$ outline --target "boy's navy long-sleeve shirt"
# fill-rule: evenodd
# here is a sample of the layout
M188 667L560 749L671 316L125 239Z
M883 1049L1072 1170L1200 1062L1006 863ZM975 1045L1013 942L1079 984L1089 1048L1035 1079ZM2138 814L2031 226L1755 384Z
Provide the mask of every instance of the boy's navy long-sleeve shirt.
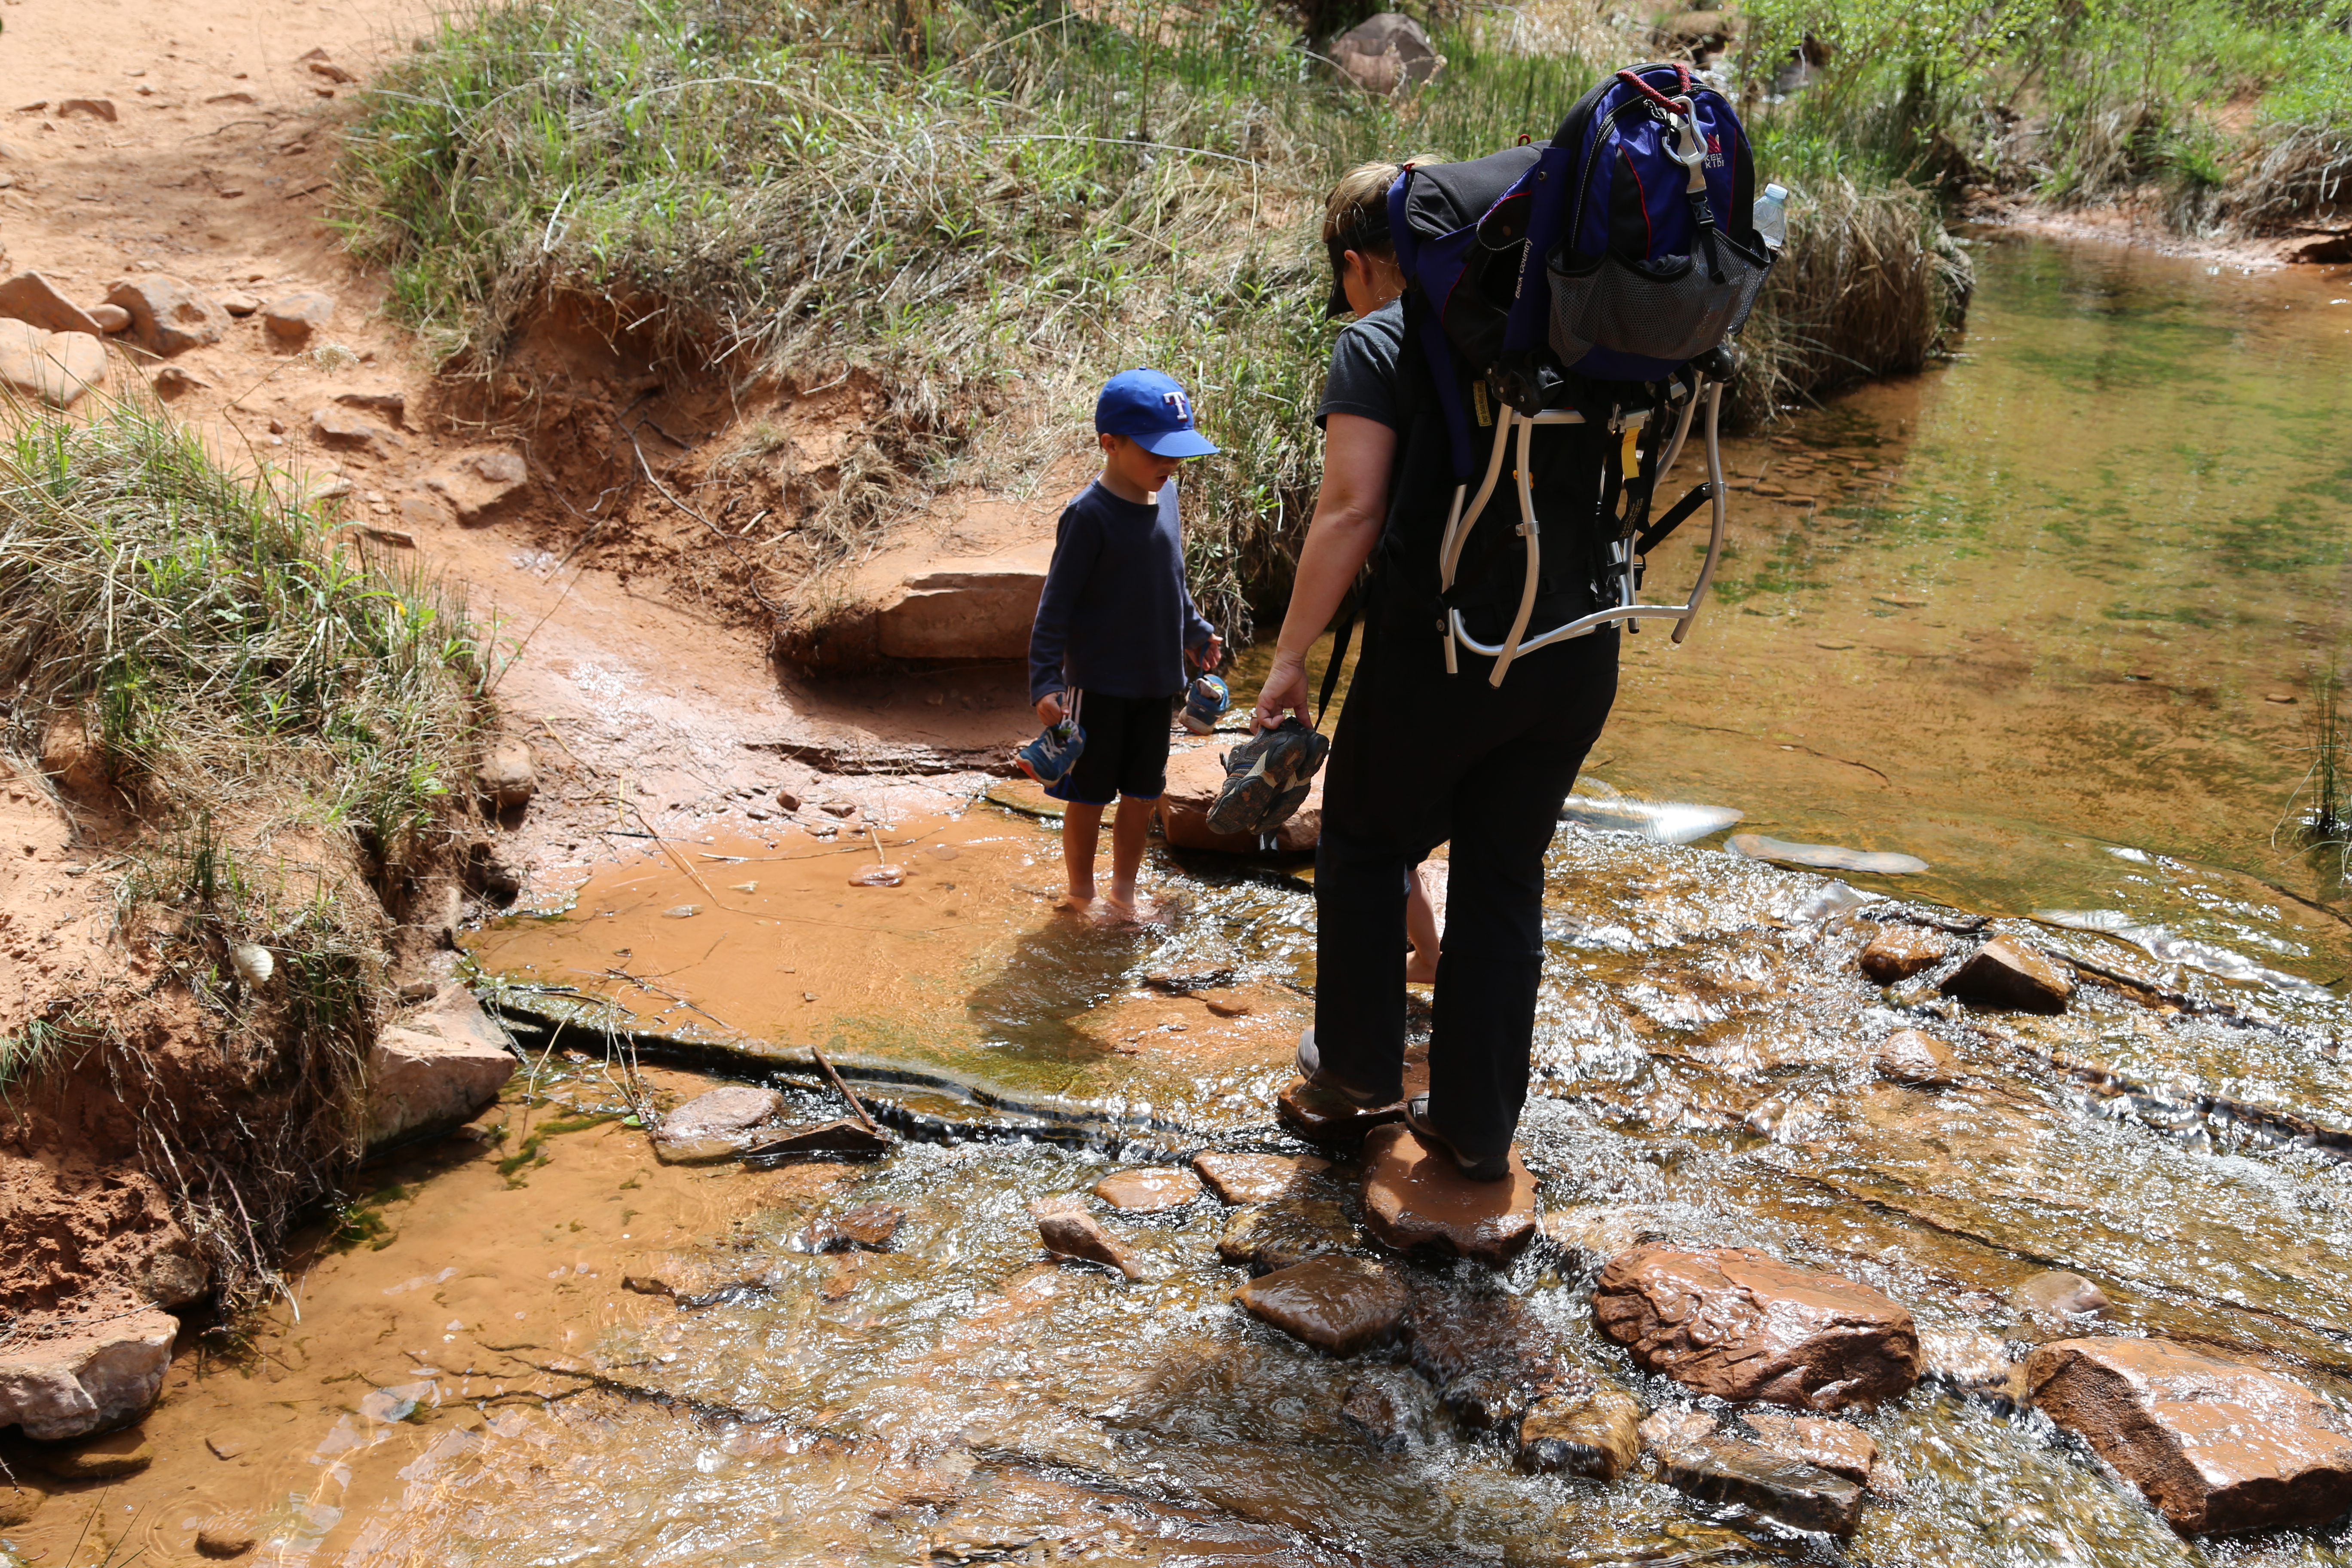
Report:
M1173 697L1186 687L1184 650L1204 648L1214 630L1199 614L1186 588L1175 481L1164 483L1152 502L1136 503L1117 497L1097 479L1068 504L1058 523L1055 546L1033 627L1030 647L1031 701L1073 688L1124 698Z

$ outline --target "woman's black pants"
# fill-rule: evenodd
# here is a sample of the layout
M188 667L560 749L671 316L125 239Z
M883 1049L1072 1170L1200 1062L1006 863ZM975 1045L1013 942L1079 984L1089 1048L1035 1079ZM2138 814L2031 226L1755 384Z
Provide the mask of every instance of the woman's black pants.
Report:
M1467 1159L1499 1153L1512 1137L1527 1094L1535 1006L1541 970L1543 860L1565 800L1615 698L1619 634L1611 627L1518 658L1499 689L1487 682L1492 661L1465 654L1458 675L1446 675L1440 638L1383 629L1369 638L1350 685L1328 763L1316 870L1318 957L1315 1033L1323 1068L1354 1088L1392 1100L1399 1095L1405 1039L1406 888L1413 869L1437 845L1451 841L1447 914L1435 984L1429 1116Z

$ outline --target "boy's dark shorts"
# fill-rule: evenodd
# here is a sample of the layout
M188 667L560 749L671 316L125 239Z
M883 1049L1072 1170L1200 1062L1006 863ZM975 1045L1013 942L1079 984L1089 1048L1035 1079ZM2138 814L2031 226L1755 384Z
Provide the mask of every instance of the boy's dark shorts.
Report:
M1127 698L1088 691L1080 695L1077 716L1086 746L1074 767L1045 793L1068 802L1108 806L1120 795L1136 800L1155 800L1164 793L1175 697Z

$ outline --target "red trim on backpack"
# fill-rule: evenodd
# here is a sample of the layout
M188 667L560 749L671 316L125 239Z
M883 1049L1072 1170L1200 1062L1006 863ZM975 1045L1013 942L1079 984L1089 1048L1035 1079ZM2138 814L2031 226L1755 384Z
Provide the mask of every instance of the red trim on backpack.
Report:
M1647 259L1654 249L1654 227L1651 222L1647 207L1646 188L1640 177L1638 170L1624 149L1621 144L1620 156L1635 184L1645 226L1645 240L1643 255Z

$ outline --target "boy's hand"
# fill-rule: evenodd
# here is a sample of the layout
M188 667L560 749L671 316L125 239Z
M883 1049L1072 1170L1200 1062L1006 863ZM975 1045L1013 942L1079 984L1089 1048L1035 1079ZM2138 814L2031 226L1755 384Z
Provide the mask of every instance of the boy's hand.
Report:
M1191 655L1200 669L1205 673L1214 673L1222 660L1223 644L1220 635L1213 633L1203 648L1191 651Z
M1049 695L1039 700L1035 706L1035 710L1043 725L1049 728L1062 721L1065 712L1061 698L1057 695Z

